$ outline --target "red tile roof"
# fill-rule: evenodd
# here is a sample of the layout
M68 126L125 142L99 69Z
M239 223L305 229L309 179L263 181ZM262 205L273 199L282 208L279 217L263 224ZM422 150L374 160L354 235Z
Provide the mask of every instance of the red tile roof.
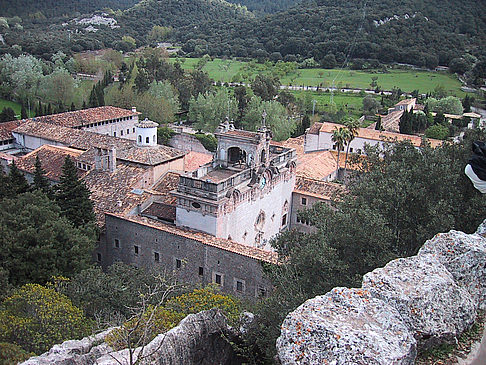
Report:
M82 153L78 150L75 150L60 146L44 145L22 157L18 157L15 161L18 168L23 171L33 174L35 171L35 167L36 157L39 157L42 167L45 172L45 176L50 180L58 182L62 173L62 167L67 156L74 160ZM79 176L82 177L85 173L78 169Z
M117 169L113 172L102 170L91 170L85 175L84 180L91 193L90 198L94 203L94 208L99 226L103 226L105 221L104 218L104 213L111 213L128 214L138 204L142 203L148 196L144 194L137 194L133 189L140 188L140 184L144 179L144 175L149 168L144 167L122 162L117 164Z
M0 141L3 141L13 139L12 132L12 131L23 123L22 121L12 121L8 122L0 123Z
M117 150L117 159L148 165L157 165L170 160L183 157L185 153L173 148L161 145L153 146L138 147L135 141L96 133L87 131L64 127L40 122L29 121L24 123L13 131L17 133L38 137L55 142L59 142L69 147L87 151L93 147L108 149L115 147Z
M295 192L300 194L313 196L322 199L328 200L337 199L347 191L344 186L340 184L312 179L307 177L297 176L294 191Z
M184 163L185 163L184 167L184 171L187 172L191 172L196 170L203 165L212 161L214 155L210 154L192 151L189 151L185 157Z
M177 206L158 202L154 202L148 206L142 213L142 215L155 217L159 219L171 221L175 222L176 218L176 207Z
M408 140L416 146L420 146L422 141L421 137L413 135L409 135L391 132L381 131L364 128L359 128L358 133L358 137L365 139L375 140L379 141L390 140L396 140L400 141L404 140ZM323 133L332 133L335 128L343 127L343 125L333 123L325 122L321 123L320 132ZM427 138L425 139L430 143L432 147L436 147L442 144L444 141Z
M62 113L45 116L37 117L30 119L40 122L48 123L69 128L78 127L98 122L112 120L127 117L139 115L140 113L111 106L103 106L94 108Z
M396 104L394 105L398 106L403 105L408 105L416 102L416 98L413 98L409 99L405 99L400 101Z
M133 216L125 216L118 214L110 214L109 215L132 222L163 231L200 242L206 245L214 247L261 261L276 264L278 261L278 257L277 253L249 246L225 239L216 237L202 232L198 232L173 226L156 220L145 217Z

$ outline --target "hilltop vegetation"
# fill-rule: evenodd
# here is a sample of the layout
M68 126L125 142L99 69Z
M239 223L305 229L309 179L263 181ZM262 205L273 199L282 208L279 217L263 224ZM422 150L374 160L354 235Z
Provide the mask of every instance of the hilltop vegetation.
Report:
M78 0L74 1L70 0L17 0L13 1L9 0L0 0L0 16L13 17L13 16L38 18L39 17L56 17L66 15L72 15L77 12L82 14L91 12L105 8L120 9L126 9L136 4L140 0Z
M61 48L65 53L110 47L127 50L121 42L123 37L129 36L133 38L131 49L166 39L181 45L183 52L191 57L198 57L203 55L235 57L293 61L309 60L327 68L349 64L357 69L365 68L367 63L407 63L429 68L452 64L462 73L473 66L477 59L485 56L486 24L485 18L477 15L486 13L486 3L472 0L434 0L430 1L406 0L399 2L392 0L379 1L323 0L298 3L292 0L265 2L231 0L234 4L221 0L145 0L141 1L127 0L115 4L114 0L82 1L75 4L63 0L53 7L52 1L35 2L24 0L14 3L0 0L3 10L2 15L9 17L21 16L13 22L7 19L0 23L0 30L8 44L0 49L0 53L13 52L12 47L16 44L23 50L46 58ZM135 5L123 11L107 11L117 22L117 27L96 24L96 32L68 21L73 18L60 16L112 6L114 10ZM154 25L165 30L160 37L154 37ZM262 12L273 12L290 6L290 9L263 16ZM59 17L45 20L45 16ZM369 61L350 62L357 59Z

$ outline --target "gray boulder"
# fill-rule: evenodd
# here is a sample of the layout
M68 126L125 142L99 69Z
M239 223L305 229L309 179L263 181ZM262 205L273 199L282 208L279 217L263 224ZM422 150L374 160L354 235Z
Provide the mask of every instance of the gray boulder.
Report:
M66 341L61 344L54 345L49 351L39 356L31 358L21 364L22 365L89 365L94 364L97 358L112 351L110 347L104 343L104 339L113 329L112 327L104 332L78 340L72 340Z
M468 291L456 284L450 272L433 255L422 255L390 261L385 267L377 269L367 274L363 278L362 288L369 291L372 296L380 299L397 310L410 330L414 335L420 349L426 349L442 343L453 343L460 334L474 323L476 316L475 305Z
M134 361L140 357L140 364L185 364L189 365L196 364L200 365L233 364L239 364L230 344L224 337L232 339L233 333L232 329L227 325L226 318L220 310L216 309L209 310L189 315L180 322L178 326L163 334L158 335L153 341L143 348L134 349L132 354ZM129 351L127 349L106 355L97 360L96 365L129 364Z
M478 234L473 234L469 235L459 231L451 230L450 232L438 234L426 242L420 250L418 255L423 255L430 254L435 255L453 276L456 282L467 289L471 295L476 305L480 309L486 309L486 238Z
M341 365L364 364L370 365L379 364L387 365L392 364L413 364L416 354L416 342L412 334L408 329L397 310L381 300L370 296L368 291L361 289L335 288L326 294L309 300L288 315L281 326L281 335L277 340L278 355L282 364L328 364Z

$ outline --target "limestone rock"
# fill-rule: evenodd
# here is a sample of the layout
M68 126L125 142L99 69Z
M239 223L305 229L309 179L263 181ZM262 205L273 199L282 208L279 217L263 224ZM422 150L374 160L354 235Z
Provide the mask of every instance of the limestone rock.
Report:
M73 340L65 341L64 343L55 345L47 352L39 356L31 358L21 364L22 365L89 365L94 364L97 358L112 351L110 347L103 342L105 337L114 329L111 328L96 335L87 337L80 340Z
M416 356L416 342L412 334L406 326L397 310L379 299L371 297L368 291L361 289L335 288L326 294L309 300L288 315L282 324L281 335L277 340L278 357L283 364L326 364L341 365L364 364L370 365L381 364L385 365L394 364L413 364Z
M459 231L451 230L450 232L438 234L426 242L417 255L434 254L453 276L456 282L468 290L479 309L486 309L486 237L476 234L469 235Z
M133 351L135 360L142 354L141 364L188 364L208 365L217 364L238 364L231 346L221 335L232 337L232 333L226 322L226 318L220 310L212 309L195 314L191 314L181 321L178 326L164 334L160 334L144 348L138 348ZM116 363L126 364L129 357L128 349L100 357L97 361L96 365L110 365Z
M456 284L450 272L433 255L422 255L390 261L384 268L376 269L364 276L362 288L369 291L372 296L380 299L398 310L403 319L416 338L419 348L424 349L446 342L453 343L458 336L473 324L476 316L475 305L468 291Z

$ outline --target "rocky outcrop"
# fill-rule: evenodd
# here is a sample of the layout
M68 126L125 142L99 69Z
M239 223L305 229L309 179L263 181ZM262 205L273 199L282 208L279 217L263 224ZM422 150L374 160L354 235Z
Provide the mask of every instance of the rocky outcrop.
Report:
M280 360L285 364L367 364L413 364L416 354L416 345L412 334L402 321L399 312L381 300L370 296L368 291L360 289L336 288L325 295L314 298L307 301L288 316L282 324L281 335L277 341L277 348Z
M406 325L413 333L421 349L426 349L445 342L453 342L462 332L473 324L476 317L475 305L468 291L458 286L450 272L433 255L420 255L407 258L394 260L389 263L383 268L376 269L363 277L362 288L370 292L371 296L381 299L389 305L397 309Z
M220 310L213 309L188 316L180 322L178 326L164 334L160 334L144 348L138 348L133 351L134 361L141 357L141 364L158 364L162 365L177 364L196 364L200 365L223 364L238 364L231 346L224 336L232 337L232 330L227 326L226 318ZM106 355L97 360L96 365L109 365L116 363L126 364L129 357L128 349Z
M70 340L54 346L47 352L37 357L33 357L21 364L23 365L72 365L95 364L96 359L108 353L112 352L112 349L104 342L104 338L114 329L109 329L96 335L87 337L80 340Z
M310 299L288 315L282 324L281 335L277 341L278 356L282 364L312 364L316 363L340 365L355 364L413 364L416 354L416 347L425 348L444 342L452 342L475 321L477 307L486 309L486 220L473 235L455 231L439 234L425 243L417 256L392 261L385 266L364 275L362 289L335 288L325 295Z
M212 309L188 316L179 323L179 325L164 334L159 335L145 347L133 349L132 354L132 364L139 360L139 364L185 364L190 365L195 364L199 365L220 364L239 364L231 346L225 338L233 339L235 335L232 329L227 325L226 318L220 310ZM40 356L31 358L21 365L95 365L130 364L130 356L129 349L115 352L103 341L111 329L97 335L74 341L67 341L59 345L55 345L50 351Z
M467 289L480 309L486 309L486 251L485 238L478 234L469 235L462 232L452 230L447 233L440 233L430 240L428 240L420 250L418 255L430 254L435 255L453 276L456 282ZM486 225L484 222L477 231L485 230Z

